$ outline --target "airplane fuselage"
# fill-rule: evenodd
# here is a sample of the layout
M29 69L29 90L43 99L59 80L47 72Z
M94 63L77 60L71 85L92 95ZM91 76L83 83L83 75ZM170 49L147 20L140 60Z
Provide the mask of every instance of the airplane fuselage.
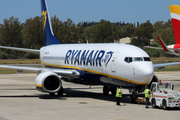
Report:
M77 83L92 85L103 85L122 86L129 87L143 85L147 85L152 79L154 72L153 64L150 60L148 54L140 48L131 45L121 44L110 44L68 44L52 45L41 48L40 53L40 58L44 67L52 68L76 69L80 74L80 79L72 79L69 81Z

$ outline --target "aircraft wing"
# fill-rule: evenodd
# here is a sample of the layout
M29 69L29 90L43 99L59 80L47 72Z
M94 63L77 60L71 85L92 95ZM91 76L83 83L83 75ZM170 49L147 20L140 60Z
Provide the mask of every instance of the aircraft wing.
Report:
M40 68L30 67L18 66L14 66L10 65L12 66L8 65L0 65L0 68L11 69L17 70L30 71L38 73L50 71L55 73L65 78L79 78L80 74L79 72L75 70L63 69L59 69L45 68Z
M144 48L149 48L162 50L164 49L162 47L158 47L148 46L144 46Z
M173 63L168 63L156 64L153 65L155 69L156 68L161 68L167 66L180 65L180 62L171 62Z
M0 48L8 49L21 51L34 53L39 54L40 52L40 50L30 49L22 48L12 47L4 46L0 46Z

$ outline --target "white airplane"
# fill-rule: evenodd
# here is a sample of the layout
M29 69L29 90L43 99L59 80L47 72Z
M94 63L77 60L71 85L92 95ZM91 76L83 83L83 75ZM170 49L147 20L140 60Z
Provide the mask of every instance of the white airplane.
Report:
M172 24L173 26L173 28L175 39L176 44L170 45L167 46L162 39L158 36L157 36L160 43L162 47L163 48L159 47L145 46L145 48L149 48L158 49L164 50L166 53L171 54L178 56L180 56L180 33L179 35L180 31L180 9L179 5L169 5L170 12Z
M159 64L154 65L150 59L149 55L143 50L137 47L132 45L112 43L94 44L60 44L58 40L54 37L47 9L45 0L41 0L42 9L43 27L43 36L44 46L39 50L21 48L2 46L0 48L2 48L22 51L36 53L40 55L40 58L43 68L25 67L20 66L16 66L0 65L0 68L14 69L18 70L33 71L39 73L35 80L35 85L37 89L42 92L46 92L53 96L57 92L59 96L63 95L63 89L61 80L68 82L77 83L87 85L103 85L103 93L107 95L110 90L113 95L116 94L116 87L120 86L127 89L131 90L133 96L140 92L144 91L146 85L151 85L152 82L158 81L158 79L154 73L154 67L161 67L180 64L180 62L175 63Z

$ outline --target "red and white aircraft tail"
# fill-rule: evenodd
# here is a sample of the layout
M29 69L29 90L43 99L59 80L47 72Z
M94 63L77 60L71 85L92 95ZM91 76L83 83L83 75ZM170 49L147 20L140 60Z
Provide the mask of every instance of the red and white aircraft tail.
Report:
M171 19L173 27L173 28L175 39L176 44L166 46L166 45L163 41L159 36L157 36L159 41L160 41L162 48L158 47L144 46L147 48L162 49L166 52L166 53L171 54L178 56L180 56L180 33L179 35L180 31L180 9L179 5L170 5L169 7L170 11Z

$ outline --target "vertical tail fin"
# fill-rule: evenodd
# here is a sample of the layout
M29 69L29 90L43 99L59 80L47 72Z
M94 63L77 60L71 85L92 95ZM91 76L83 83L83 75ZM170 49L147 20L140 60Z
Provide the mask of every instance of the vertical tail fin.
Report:
M163 48L163 49L165 52L169 52L169 50L166 45L163 41L158 35L157 37L160 43Z
M49 16L47 7L46 2L46 0L41 0L41 16L42 20L43 34L43 44L44 46L49 45L56 44L60 44L60 42L55 38L52 30L52 26L51 25Z
M175 38L176 44L180 44L180 7L177 5L169 5L170 12L173 28Z

